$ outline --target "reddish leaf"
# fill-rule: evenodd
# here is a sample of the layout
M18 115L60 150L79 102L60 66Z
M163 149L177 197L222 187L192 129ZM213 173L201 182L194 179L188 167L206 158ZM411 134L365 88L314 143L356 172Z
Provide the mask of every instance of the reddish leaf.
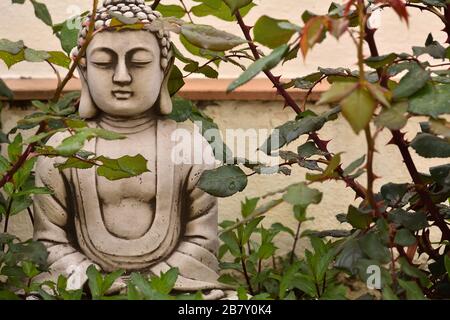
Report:
M323 16L317 16L308 20L303 29L302 34L300 41L300 46L304 59L310 47L311 48L318 42L322 39L323 33L326 26L327 18Z
M400 18L400 19L404 19L407 24L408 24L408 14L405 3L403 0L377 0L376 3L384 3L388 4L393 8Z

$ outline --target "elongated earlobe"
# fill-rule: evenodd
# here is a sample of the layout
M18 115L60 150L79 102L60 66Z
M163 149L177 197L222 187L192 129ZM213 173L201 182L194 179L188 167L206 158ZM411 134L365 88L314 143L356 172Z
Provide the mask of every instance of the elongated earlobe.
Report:
M80 77L81 83L81 93L79 109L79 114L81 118L88 119L95 117L98 111L97 107L96 107L94 102L92 99L86 79L86 70L83 70L83 67L79 67L78 69Z
M161 87L160 95L157 103L159 104L159 111L161 115L167 115L171 113L172 113L172 102L168 86L170 76L174 62L175 58L176 57L172 56L169 61L168 68L167 66L165 74Z

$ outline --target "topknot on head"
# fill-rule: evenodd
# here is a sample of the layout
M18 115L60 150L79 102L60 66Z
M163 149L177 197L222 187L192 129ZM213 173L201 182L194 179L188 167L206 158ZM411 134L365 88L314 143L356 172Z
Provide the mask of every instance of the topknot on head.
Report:
M145 0L104 0L102 7L97 9L94 19L94 26L95 30L98 30L109 27L114 16L121 15L127 18L137 18L139 22L144 24L143 30L146 30L150 32L150 24L154 21L162 16L160 12L153 10L150 6L145 4ZM164 30L160 30L156 33L155 31L161 51L161 66L164 70L167 68L171 53L170 33ZM90 23L91 15L85 18L79 33L77 46L72 52L72 58L76 57L87 36Z

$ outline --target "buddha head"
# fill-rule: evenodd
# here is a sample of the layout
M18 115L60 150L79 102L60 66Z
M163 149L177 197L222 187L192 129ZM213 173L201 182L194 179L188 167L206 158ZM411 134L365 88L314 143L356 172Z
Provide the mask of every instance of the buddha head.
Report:
M112 116L127 117L137 116L151 110L164 115L172 112L172 105L168 87L168 82L173 61L168 31L152 28L151 23L162 15L145 4L144 0L105 0L102 7L98 9L94 18L95 34L88 46L84 56L80 60L78 68L82 85L82 90L79 111L80 116L84 118L92 118L100 111ZM110 28L111 20L118 15L135 20L145 25L140 29L134 29L124 28L119 31L115 28ZM90 22L90 16L83 23L79 36L78 45L72 52L72 58L76 57L86 38Z

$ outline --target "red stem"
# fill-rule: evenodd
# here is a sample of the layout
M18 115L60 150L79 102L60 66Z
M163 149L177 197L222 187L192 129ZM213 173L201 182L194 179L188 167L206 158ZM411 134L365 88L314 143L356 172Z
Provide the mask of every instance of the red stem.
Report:
M285 104L293 109L297 114L303 112L304 108L299 107L299 106L292 97L283 87L279 80L280 78L273 75L268 69L264 71L265 74L273 84L277 91L285 100ZM260 55L255 44L253 42L252 38L250 34L250 27L245 24L241 15L237 10L235 14L238 23L246 39L249 43L249 46L256 60L260 58ZM358 197L365 199L366 197L366 192L364 188L357 182L353 179L343 176L343 170L340 165L336 170L341 177L346 183L349 186L354 190ZM318 148L326 153L326 159L331 161L332 157L327 148L327 143L329 142L320 139L316 132L310 133L310 137L314 142Z

